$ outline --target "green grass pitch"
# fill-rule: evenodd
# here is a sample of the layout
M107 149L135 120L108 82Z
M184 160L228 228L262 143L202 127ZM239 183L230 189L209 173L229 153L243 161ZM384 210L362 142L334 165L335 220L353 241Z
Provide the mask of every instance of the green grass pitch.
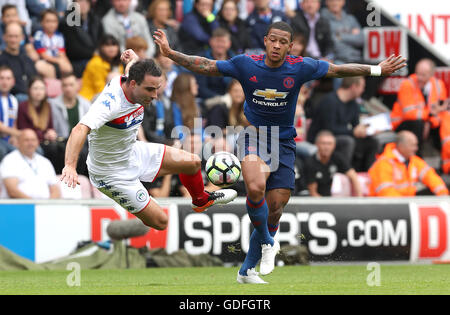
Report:
M220 267L208 268L158 268L126 270L81 270L80 287L71 287L67 285L66 279L71 271L0 271L0 294L119 294L184 295L280 295L291 294L295 295L312 294L431 294L450 294L450 265L381 265L380 272L380 286L369 286L366 281L370 273L365 265L358 265L346 266L293 266L277 267L273 273L264 277L269 285L240 285L235 281L238 268L224 268Z

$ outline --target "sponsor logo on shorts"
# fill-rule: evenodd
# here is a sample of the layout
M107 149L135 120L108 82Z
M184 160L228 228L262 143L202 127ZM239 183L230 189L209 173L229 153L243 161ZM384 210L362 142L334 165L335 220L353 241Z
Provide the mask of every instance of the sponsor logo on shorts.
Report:
M147 195L145 191L141 189L137 192L136 197L137 201L142 202L143 202L147 200Z

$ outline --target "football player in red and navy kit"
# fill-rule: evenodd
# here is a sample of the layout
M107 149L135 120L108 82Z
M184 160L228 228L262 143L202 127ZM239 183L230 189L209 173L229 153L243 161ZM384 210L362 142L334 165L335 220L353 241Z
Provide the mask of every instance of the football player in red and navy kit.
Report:
M238 136L238 154L242 161L242 171L247 193L247 211L254 228L246 258L238 273L237 279L238 283L267 283L258 276L273 272L275 257L281 245L273 238L277 231L283 208L287 203L294 185L295 137L294 119L297 99L302 84L325 77L368 76L387 76L406 66L405 59L400 56L391 56L376 66L357 64L349 64L335 65L328 62L305 57L288 55L292 45L293 31L289 24L282 22L277 22L270 25L264 39L266 50L264 55L239 55L229 60L223 61L211 60L203 57L186 55L171 49L163 32L158 29L154 34L155 43L159 46L162 54L195 73L211 76L230 76L239 80L244 90L246 99L244 110L247 120L252 124ZM255 267L261 258L260 273L256 272Z

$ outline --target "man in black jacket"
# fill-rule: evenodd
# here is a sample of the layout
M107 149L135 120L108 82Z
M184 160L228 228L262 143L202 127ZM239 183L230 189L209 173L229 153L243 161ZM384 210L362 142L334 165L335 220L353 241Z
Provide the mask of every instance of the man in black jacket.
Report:
M79 26L76 23L76 19L70 17L71 13L73 16L73 11L68 11L65 17L61 22L59 28L65 39L66 51L68 57L72 65L74 73L80 79L88 61L90 60L98 46L98 42L103 33L103 29L100 18L91 10L91 0L73 0L79 5L81 17Z
M361 96L365 88L365 82L363 77L349 77L343 79L342 84L340 88L324 96L316 107L312 118L312 122L308 132L308 141L313 142L317 134L322 130L330 130L336 138L337 142L336 150L348 161L355 167L356 171L361 172L367 171L375 160L378 147L377 139L367 134L367 126L361 124L359 119L360 109L359 105L355 100Z
M295 17L291 21L291 25L295 33L303 33L308 40L306 51L308 56L316 58L323 58L331 60L334 60L333 51L333 42L329 22L319 15L320 5L321 5L320 0L303 0L302 5L301 3L302 10L298 11Z

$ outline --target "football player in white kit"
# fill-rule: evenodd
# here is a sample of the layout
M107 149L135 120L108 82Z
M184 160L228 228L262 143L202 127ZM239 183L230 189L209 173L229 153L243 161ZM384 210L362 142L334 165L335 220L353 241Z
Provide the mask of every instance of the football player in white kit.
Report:
M140 219L148 226L161 230L167 228L168 218L166 214L140 182L153 182L157 177L169 174L179 174L180 180L192 196L192 209L200 213L215 204L225 204L231 202L237 195L237 191L230 189L222 189L211 193L204 190L203 179L201 173L201 159L196 155L180 149L155 143L146 143L136 140L139 127L143 119L144 107L149 105L153 99L157 99L157 91L161 84L161 70L152 59L140 60L133 50L126 50L120 58L126 65L125 72L126 76L117 76L110 81L92 105L87 113L73 129L67 142L65 164L61 178L70 188L79 183L76 168L78 157L88 135L89 151L87 163L91 183L103 193Z

